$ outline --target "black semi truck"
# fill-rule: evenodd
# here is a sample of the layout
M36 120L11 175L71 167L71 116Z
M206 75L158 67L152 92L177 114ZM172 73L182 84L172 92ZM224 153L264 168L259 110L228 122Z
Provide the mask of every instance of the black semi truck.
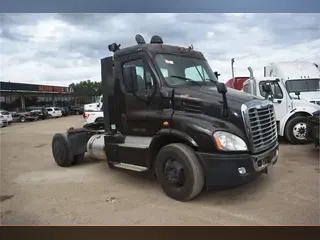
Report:
M153 36L150 43L146 43L142 36L138 34L136 38L137 45L120 49L120 44L112 43L108 47L114 55L101 60L101 71L103 90L104 122L88 124L78 129L70 128L67 132L55 134L52 141L52 150L55 161L60 167L67 167L77 163L86 153L93 159L106 160L110 168L120 168L138 172L147 172L153 174L168 196L179 201L188 201L195 197L204 189L228 188L244 184L255 179L263 173L268 174L278 159L278 140L274 108L272 102L235 90L226 88L225 84L218 82L219 73L213 72L202 53L194 50L193 46L184 47L165 45L161 37Z

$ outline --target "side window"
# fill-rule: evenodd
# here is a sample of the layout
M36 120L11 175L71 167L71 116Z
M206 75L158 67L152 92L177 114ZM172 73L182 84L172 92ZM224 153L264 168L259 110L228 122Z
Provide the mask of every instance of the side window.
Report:
M203 81L203 77L205 79L207 79L209 78L207 73L203 67L201 66L192 66L194 67L186 68L185 71L185 77L197 81Z
M270 82L273 95L275 99L282 99L283 97L283 93L280 87L278 82L274 81L272 81ZM266 93L263 90L262 86L268 83L265 81L259 83L259 87L261 96L265 97Z
M123 66L123 68L133 66L135 67L138 80L138 91L144 91L152 89L154 84L154 80L151 74L149 69L145 63L142 59L137 60L128 62L126 62Z

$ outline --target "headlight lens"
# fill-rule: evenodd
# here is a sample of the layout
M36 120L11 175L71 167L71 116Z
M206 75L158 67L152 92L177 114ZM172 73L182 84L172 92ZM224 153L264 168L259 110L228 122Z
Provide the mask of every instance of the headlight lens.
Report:
M222 131L218 131L213 134L214 139L219 150L228 151L244 151L248 150L247 146L243 139L233 134L226 132Z

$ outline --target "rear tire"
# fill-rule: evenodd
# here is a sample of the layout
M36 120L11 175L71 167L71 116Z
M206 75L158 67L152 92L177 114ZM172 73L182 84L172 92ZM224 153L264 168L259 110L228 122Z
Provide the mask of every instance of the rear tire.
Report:
M102 117L98 118L94 121L96 122L99 123L97 122L102 122L103 123L104 122L104 118L100 118Z
M26 118L23 116L21 117L20 118L20 122L26 122Z
M161 149L156 158L155 167L155 171L157 179L167 196L173 199L184 202L192 199L199 195L203 188L205 180L202 168L197 157L192 149L188 146L184 144L178 143L174 143L166 146ZM175 175L178 175L179 183L182 178L183 180L183 185L170 183L171 179L168 180L168 177L173 178L170 171L172 166L176 167L175 164L179 164L177 165L183 167L178 171L179 175L176 170L173 171ZM169 167L167 164L171 162L174 158L174 164ZM168 169L169 173L166 173Z
M58 133L54 135L52 142L52 153L54 157L55 162L61 167L68 167L72 165L74 161L75 160L70 151L68 142L64 135L60 133Z
M303 116L298 116L289 120L286 125L285 130L285 138L292 144L304 144L308 143L307 139L306 138L306 134L307 118Z
M73 162L72 163L73 165L78 164L84 161L85 154L83 152L82 154L78 154L73 156Z

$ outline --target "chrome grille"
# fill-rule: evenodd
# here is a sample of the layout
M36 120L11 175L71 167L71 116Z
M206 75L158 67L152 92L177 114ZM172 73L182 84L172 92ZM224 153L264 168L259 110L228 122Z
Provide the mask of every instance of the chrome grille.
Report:
M244 109L243 114L244 120L247 126L247 131L248 137L251 142L251 150L256 153L267 149L273 145L277 140L277 128L274 108L273 104L268 101L253 101L248 103Z

